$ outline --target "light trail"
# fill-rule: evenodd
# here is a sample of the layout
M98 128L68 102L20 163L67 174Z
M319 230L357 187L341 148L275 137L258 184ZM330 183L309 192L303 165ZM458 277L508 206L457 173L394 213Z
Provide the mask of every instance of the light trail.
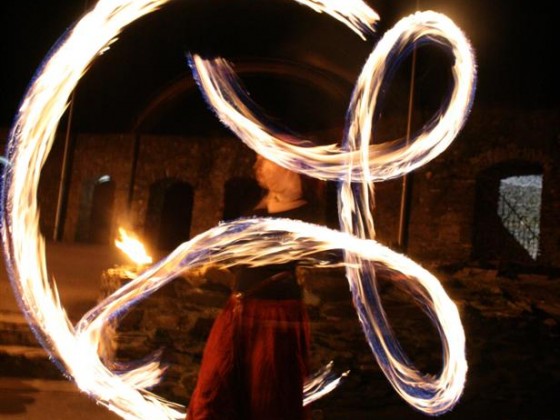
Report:
M95 57L107 49L126 25L166 4L169 0L102 0L71 29L42 66L23 100L10 135L2 203L2 233L6 262L14 290L22 309L39 340L70 378L85 392L124 418L155 419L179 419L184 417L184 408L150 393L149 388L158 383L163 371L156 357L130 372L112 372L97 353L104 328L131 305L145 298L183 272L209 263L227 266L238 264L263 265L313 257L319 251L340 249L344 251L347 276L359 317L374 354L395 390L414 407L428 414L440 414L452 408L461 395L467 368L464 351L464 333L457 309L435 277L412 261L374 241L374 226L369 206L373 198L373 182L393 178L419 167L444 151L461 129L472 102L475 74L474 59L466 38L448 18L433 12L416 13L402 20L381 39L367 61L359 78L350 104L347 134L341 146L307 147L304 138L286 142L248 111L247 99L238 88L234 74L224 60L206 61L193 55L193 67L206 97L222 121L256 152L285 167L312 176L341 181L339 201L342 232L300 222L282 219L248 219L222 224L181 245L166 258L144 272L93 309L74 327L69 321L59 299L55 284L49 280L45 260L44 240L39 233L37 191L41 169L52 146L55 130L74 88ZM369 145L378 89L387 73L411 42L438 42L450 50L456 61L452 70L455 82L449 103L408 146L396 140L384 146ZM430 377L421 373L410 363L393 335L376 290L375 269L394 274L426 308L439 330L444 350L443 368L439 376ZM336 18L362 37L371 32L378 17L366 4L358 0L295 0L307 6ZM338 380L326 367L306 384L305 402L309 403L334 387Z
M399 177L426 164L440 154L449 146L463 126L470 109L474 92L475 72L474 57L468 41L459 29L446 16L433 12L418 12L400 21L382 37L369 57L357 81L348 111L348 123L347 137L357 145L345 151L337 145L337 138L330 145L309 147L312 142L307 139L298 139L273 131L266 122L259 119L251 112L250 99L242 90L231 66L223 59L204 59L195 55L191 60L197 80L209 103L221 121L227 126L246 144L258 153L282 166L313 177L337 181L349 177L349 181L361 183L364 179L377 182ZM424 43L433 42L448 49L455 58L455 63L451 70L454 81L448 104L445 108L438 111L426 125L426 129L419 132L407 143L405 138L371 146L372 119L377 103L378 93L387 75L402 57L403 51L414 43ZM353 169L348 173L349 163ZM364 159L368 162L362 165Z

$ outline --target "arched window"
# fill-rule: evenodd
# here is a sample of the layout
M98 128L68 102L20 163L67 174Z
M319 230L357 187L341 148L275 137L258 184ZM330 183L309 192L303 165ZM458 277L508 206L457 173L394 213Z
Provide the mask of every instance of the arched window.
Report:
M500 180L498 207L498 214L504 226L508 231L530 255L532 259L536 260L539 253L540 223L540 217L542 190L542 174L525 175L505 177Z
M104 175L85 184L82 193L76 235L76 240L90 243L109 244L112 240L112 230L113 212L115 193L115 183L109 175Z
M543 170L539 164L519 161L512 161L493 166L480 174L477 179L477 190L473 243L473 254L476 259L489 261L495 260L528 263L536 261L540 253L540 222Z
M153 184L150 188L150 194L146 218L145 229L146 235L155 247L164 250L168 250L173 249L183 242L189 239L192 218L193 200L194 195L192 187L187 183L172 179L164 179Z

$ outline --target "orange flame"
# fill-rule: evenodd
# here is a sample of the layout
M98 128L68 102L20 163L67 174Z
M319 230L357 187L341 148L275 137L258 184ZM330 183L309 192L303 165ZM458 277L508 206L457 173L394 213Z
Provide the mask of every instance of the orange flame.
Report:
M132 261L138 265L147 265L153 263L152 257L148 255L144 246L142 242L137 239L134 235L128 232L123 228L119 226L119 236L115 241L115 245L125 253Z

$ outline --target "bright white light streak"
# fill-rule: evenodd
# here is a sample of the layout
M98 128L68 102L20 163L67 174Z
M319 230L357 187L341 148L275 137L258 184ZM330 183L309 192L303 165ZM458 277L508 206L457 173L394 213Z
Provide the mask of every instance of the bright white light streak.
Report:
M130 372L118 374L109 370L97 354L101 334L106 325L127 307L145 297L181 272L210 262L228 265L241 263L259 265L302 258L322 249L344 249L346 261L351 263L348 277L361 320L369 340L374 343L378 327L386 325L386 320L369 319L384 313L371 312L362 291L375 286L359 277L360 273L372 274L375 268L402 273L398 277L427 302L441 332L446 349L443 373L435 380L426 379L398 357L383 369L398 391L416 408L435 414L450 409L460 394L464 380L464 335L456 309L435 278L411 261L371 240L363 232L373 235L373 225L362 197L341 197L344 219L370 228L343 227L349 232L356 228L355 236L295 221L255 219L221 225L182 245L164 260L144 273L96 307L74 329L62 308L54 283L50 283L46 269L44 243L38 228L37 190L41 169L52 146L55 131L72 91L95 57L105 51L126 25L164 5L170 0L102 0L71 29L42 66L23 100L9 139L8 159L2 204L2 235L7 266L14 290L22 309L39 340L81 389L124 418L157 419L178 419L184 417L184 408L150 393L147 388L157 383L163 371L155 359ZM454 26L443 27L444 18L435 14L416 14L409 25L427 25L432 36L449 45L456 58L454 94L449 106L438 118L454 124L436 127L406 147L397 142L388 150L371 145L367 154L363 150L369 139L367 114L375 108L376 89L383 76L382 61L388 59L381 49L375 49L367 63L353 96L348 138L343 150L335 146L323 148L287 148L265 126L254 121L235 90L233 76L223 62L198 62L196 66L200 79L210 81L204 90L221 119L257 152L284 166L325 179L339 179L346 183L388 179L418 167L442 151L459 130L471 100L474 66L468 43ZM335 17L361 36L371 31L378 16L361 1L299 0L303 4ZM386 35L380 44L394 49L416 37L421 37L424 29L416 27L409 32L403 23L390 31L396 38ZM315 398L326 389L312 381L307 383L306 403ZM417 390L427 389L428 397L412 396L403 383ZM328 368L313 378L329 383ZM390 352L381 340L375 357ZM226 103L232 110L225 113L220 102ZM447 372L455 368L455 380L448 377ZM354 209L361 206L363 211L357 214ZM219 90L228 93L220 99ZM219 103L212 103L215 94Z
M400 21L382 37L367 60L356 85L348 111L348 137L355 138L359 137L360 143L370 147L358 151L354 149L346 151L337 146L335 138L332 145L309 147L307 139L296 139L290 134L290 142L285 141L286 136L276 133L249 111L248 97L242 93L238 80L229 64L223 59L204 59L196 55L191 58L198 82L208 101L222 122L228 127L253 150L280 165L319 179L340 180L347 176L349 161L352 165L351 181L362 182L366 172L370 181L382 181L401 176L427 163L441 153L449 146L463 126L470 109L473 96L476 71L472 50L467 39L457 26L448 18L435 12L419 12ZM429 129L420 132L407 143L405 139L379 144L370 144L372 117L380 88L392 66L401 59L403 50L414 42L427 42L431 41L449 49L455 60L452 72L454 82L447 107L439 111L433 118ZM367 153L368 169L364 172L360 164L363 153Z
M297 2L307 6L319 13L326 13L344 24L365 40L366 35L374 32L374 26L379 20L379 15L361 0L294 0Z
M304 406L309 404L327 394L336 388L340 383L349 373L349 371L344 372L341 376L338 376L332 371L333 365L332 361L307 379L304 385Z
M7 153L10 164L5 173L2 220L3 224L2 235L7 267L16 296L39 341L81 389L123 417L152 419L171 418L183 418L184 411L150 394L143 387L141 376L133 378L118 376L107 369L97 354L97 347L76 333L61 305L55 285L49 281L45 260L45 246L38 227L38 208L36 195L41 169L52 146L57 125L66 108L71 93L81 77L98 54L105 49L126 25L166 4L165 0L124 1L120 0L102 0L69 31L42 65L22 102L10 136Z

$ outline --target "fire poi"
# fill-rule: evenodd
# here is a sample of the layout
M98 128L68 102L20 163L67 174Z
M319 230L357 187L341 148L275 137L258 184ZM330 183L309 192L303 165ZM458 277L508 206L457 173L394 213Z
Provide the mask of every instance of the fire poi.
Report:
M410 259L376 242L370 203L374 193L373 183L402 176L435 158L449 146L464 124L474 95L475 63L469 42L459 28L444 15L430 11L419 12L402 19L381 38L368 58L358 79L349 105L347 129L341 142L334 138L332 145L309 147L305 138L284 142L282 136L250 112L249 100L237 83L233 68L222 58L206 59L194 54L190 59L194 74L208 102L222 121L251 149L285 168L310 176L339 182L340 231L292 220L263 218L241 219L219 225L182 244L165 258L146 270L90 311L75 325L71 324L60 302L54 282L50 282L46 267L44 238L39 233L37 191L42 167L52 146L57 125L79 80L97 56L109 47L126 25L166 4L172 0L100 0L68 33L42 65L22 102L10 134L2 206L3 227L2 232L7 267L19 303L38 339L65 373L80 389L123 418L156 419L184 419L185 408L153 394L148 390L159 381L163 371L155 358L128 372L112 372L97 354L103 328L122 310L145 298L187 269L194 269L210 262L226 267L241 264L256 266L281 263L296 259L314 259L319 251L342 250L346 272L356 311L373 354L393 388L413 407L427 414L437 415L452 409L462 394L466 377L465 336L457 308L434 276ZM412 44L435 42L454 56L452 92L446 104L409 143L399 139L382 145L370 145L372 122L380 87L386 76ZM394 336L378 295L375 276L376 267L397 274L399 279L421 304L436 326L442 340L443 364L440 374L435 377L421 373L407 357ZM373 31L379 16L361 0L295 0L303 5L335 18L362 38ZM305 405L335 388L339 380L327 366L312 376L305 386Z

